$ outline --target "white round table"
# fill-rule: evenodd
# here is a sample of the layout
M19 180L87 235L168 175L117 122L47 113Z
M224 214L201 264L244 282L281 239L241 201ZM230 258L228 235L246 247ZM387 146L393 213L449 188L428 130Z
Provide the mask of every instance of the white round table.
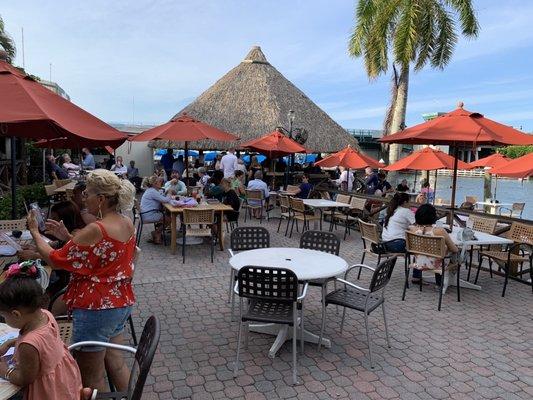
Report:
M284 268L289 269L294 272L300 281L310 281L308 280L331 278L337 276L343 273L347 270L348 266L347 262L339 256L319 251L306 249L294 248L265 248L240 252L230 258L229 263L233 269L238 270L245 266L254 266L278 268ZM276 339L270 349L269 356L273 358L284 342L292 337L292 329L288 329L288 325L258 323L250 325L250 330L255 332L277 336ZM319 339L318 335L304 329L304 341L317 344ZM322 337L322 345L326 347L331 347L331 340Z
M240 252L230 258L229 263L233 269L238 270L245 266L257 266L289 269L294 272L300 281L304 281L334 277L345 272L348 266L347 262L339 256L319 251L306 249L294 248L265 248Z

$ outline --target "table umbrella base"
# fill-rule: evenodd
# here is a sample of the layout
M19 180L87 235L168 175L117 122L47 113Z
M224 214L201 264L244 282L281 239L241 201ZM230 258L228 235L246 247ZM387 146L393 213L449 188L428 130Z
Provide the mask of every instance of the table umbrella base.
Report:
M287 325L273 324L250 324L250 332L260 333L270 335L277 336L269 351L269 357L273 359L278 351L286 341L292 339L293 329ZM304 329L304 341L309 343L318 344L319 336ZM322 346L329 348L331 347L331 340L322 337ZM300 331L298 328L298 343L300 340Z

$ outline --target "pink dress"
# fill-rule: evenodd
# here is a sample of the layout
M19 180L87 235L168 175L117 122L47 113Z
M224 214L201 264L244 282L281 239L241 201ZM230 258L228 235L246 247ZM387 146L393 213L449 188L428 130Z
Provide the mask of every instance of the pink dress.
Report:
M81 375L78 366L65 345L59 337L59 330L56 322L51 313L46 310L41 310L48 318L48 323L19 337L16 342L15 363L18 347L22 343L28 344L34 347L39 352L40 366L39 375L35 381L27 386L24 391L24 399L29 400L50 399L73 400L79 400L82 387Z

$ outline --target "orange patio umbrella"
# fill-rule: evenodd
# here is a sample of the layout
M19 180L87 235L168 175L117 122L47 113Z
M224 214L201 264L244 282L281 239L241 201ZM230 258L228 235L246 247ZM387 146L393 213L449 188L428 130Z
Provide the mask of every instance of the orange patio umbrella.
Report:
M240 147L249 149L266 154L271 158L275 158L291 154L300 153L307 153L311 152L307 148L280 132L276 130L258 138L242 143Z
M452 198L451 208L455 208L455 198L457 182L458 157L459 148L471 148L482 144L489 145L533 145L533 136L521 132L509 126L504 125L484 117L482 114L468 111L462 108L464 103L460 102L457 109L434 119L380 139L384 143L422 144L449 145L454 147L454 156L457 162L453 169Z
M468 164L470 169L479 168L494 168L502 166L507 164L510 160L509 158L499 153L495 153L487 157L482 158ZM494 194L494 198L496 198L497 187L498 183L498 176L496 175ZM491 186L490 181L489 182L489 186Z
M410 155L389 166L384 168L384 170L391 171L409 170L422 171L428 171L435 170L435 192L436 188L437 170L442 169L454 169L455 158L440 150L429 147L427 147L414 152ZM457 167L460 169L468 169L468 164L464 163L463 161L457 160ZM415 188L416 186L416 173L415 175Z
M517 178L527 178L533 176L533 152L508 162L506 165L501 166L492 168L489 173L502 176Z
M183 113L183 114L170 120L166 123L147 130L128 139L131 141L141 141L162 140L184 142L184 148L186 156L188 151L188 142L193 141L209 139L217 141L235 141L240 139L236 136L226 132ZM185 168L188 178L188 162L185 162Z
M316 166L325 167L334 167L341 166L348 169L363 169L367 167L378 168L383 168L384 164L354 149L349 144L346 148L323 159L315 163Z

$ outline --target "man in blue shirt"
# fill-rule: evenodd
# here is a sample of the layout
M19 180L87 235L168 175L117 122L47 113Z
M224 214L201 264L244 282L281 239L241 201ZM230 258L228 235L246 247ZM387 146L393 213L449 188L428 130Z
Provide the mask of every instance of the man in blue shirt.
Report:
M167 180L171 180L172 165L173 167L174 160L173 149L169 148L167 148L167 150L165 154L161 157L161 164L162 164L165 171L166 172Z
M83 147L82 152L84 155L83 162L82 160L82 165L84 169L91 169L91 170L95 169L95 163L94 156L93 156L88 148L84 148Z
M375 173L371 167L367 167L365 170L365 178L364 182L366 186L366 193L370 195L373 195L378 188L378 184L379 182L377 174Z
M302 181L300 185L298 190L296 192L296 197L303 199L305 199L309 198L309 195L312 189L312 185L309 183L309 179L308 175L304 174L302 177Z

